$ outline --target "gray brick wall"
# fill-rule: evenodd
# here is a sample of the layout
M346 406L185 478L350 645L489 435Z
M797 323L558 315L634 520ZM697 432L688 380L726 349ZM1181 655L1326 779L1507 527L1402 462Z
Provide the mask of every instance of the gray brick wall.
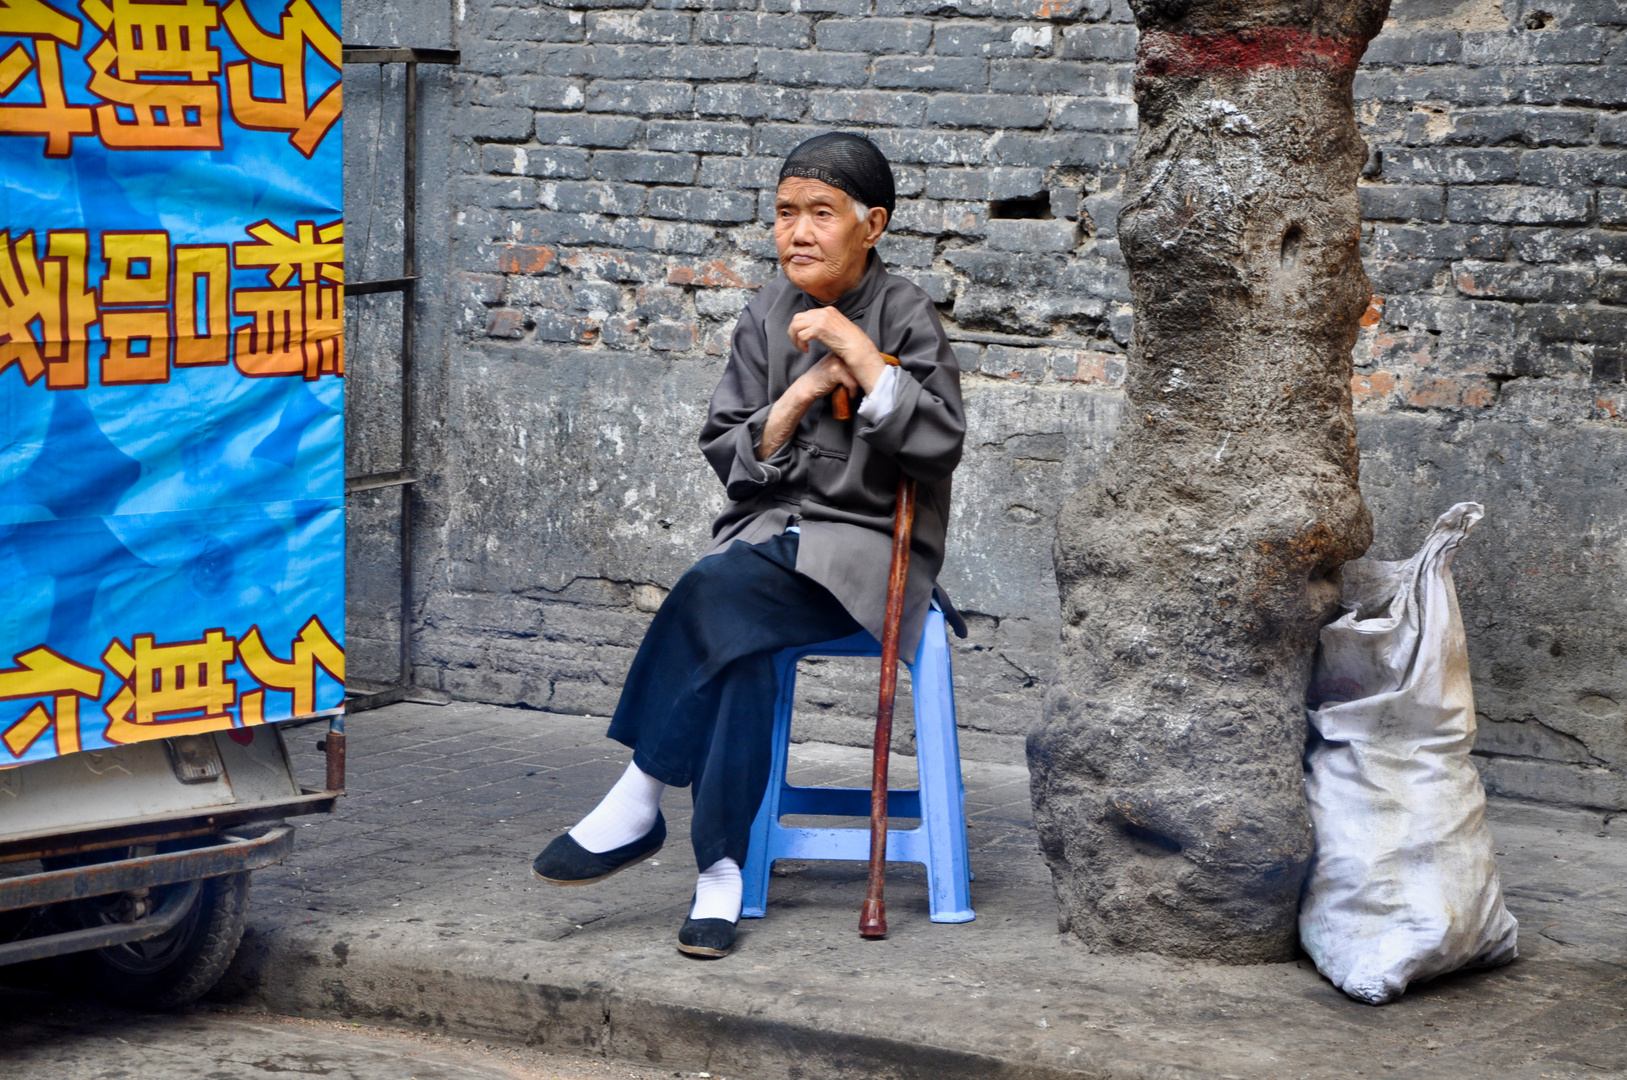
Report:
M1131 90L1136 31L1122 0L454 0L452 38L463 52L445 133L453 167L444 392L425 408L436 479L425 487L419 680L461 696L564 712L607 713L650 612L702 546L722 494L692 445L739 309L776 271L768 225L778 158L803 138L836 127L868 133L895 162L901 201L882 253L937 301L961 357L972 430L958 485L946 581L974 625L956 658L966 753L1015 761L1038 709L1059 624L1049 551L1058 498L1089 476L1116 427L1132 311L1114 226L1136 122ZM1619 478L1627 453L1627 122L1627 8L1607 0L1399 0L1356 77L1356 106L1372 152L1362 180L1365 254L1377 294L1354 359L1368 490L1384 555L1408 552L1436 512L1465 497L1488 503L1489 521L1458 561L1492 787L1513 796L1627 808L1627 604L1620 591L1627 509ZM806 732L846 742L865 738L873 673L829 663L809 675Z

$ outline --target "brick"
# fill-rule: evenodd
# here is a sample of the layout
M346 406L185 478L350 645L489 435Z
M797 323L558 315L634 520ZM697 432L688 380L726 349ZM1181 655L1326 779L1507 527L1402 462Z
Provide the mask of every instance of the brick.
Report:
M595 154L591 164L591 174L594 179L657 183L692 183L699 163L695 155L684 153L663 153L639 151L606 151Z
M774 158L776 170L780 160L796 146L807 139L829 131L827 127L816 125L795 125L759 124L754 127L754 153L759 156Z
M1475 226L1453 225L1429 226L1379 225L1371 229L1365 247L1378 258L1460 259L1465 258L1499 259L1505 257L1509 244L1508 230L1495 226Z
M1591 192L1569 192L1526 187L1501 186L1484 188L1452 188L1447 199L1447 219L1454 222L1488 222L1514 224L1579 224L1587 222L1592 217L1593 199Z
M588 147L625 148L642 138L645 123L637 118L612 115L566 114L538 113L536 117L536 137L539 142Z
M495 108L473 105L463 110L462 134L470 138L486 141L527 142L532 136L532 113L529 109L518 107Z
M1062 55L1065 60L1103 60L1132 62L1135 58L1138 36L1134 27L1116 26L1069 26L1064 31Z
M1016 381L1040 381L1048 369L1049 351L1042 348L1020 347L992 344L986 347L978 370L988 376Z
M525 177L478 176L461 178L457 184L457 204L464 206L478 206L492 208L522 208L536 205L538 200L538 186L535 180Z
M1598 120L1598 132L1599 142L1604 145L1627 146L1627 113L1601 115Z
M1050 288L1056 286L1061 276L1059 260L1015 253L987 251L975 248L961 248L947 251L944 256L950 264L965 273L972 282L1015 289Z
M646 331L651 348L660 351L685 351L694 348L698 337L698 327L693 324L654 322L647 327Z
M755 45L779 48L807 48L811 40L811 21L803 15L783 15L754 12L708 12L698 16L696 29L698 40L713 43Z
M1052 105L1052 125L1056 128L1111 133L1134 132L1137 126L1137 110L1134 102L1095 98L1056 97Z
M1088 385L1098 385L1108 387L1118 387L1123 385L1126 372L1126 359L1124 355L1093 350L1055 350L1052 357L1052 370L1058 380Z
M1383 296L1407 293L1434 291L1439 282L1449 280L1450 265L1446 262L1417 259L1381 260L1369 262L1366 267L1373 290L1378 295Z
M1049 24L1014 25L1007 23L962 23L951 21L937 24L933 36L933 50L937 55L970 56L988 58L1051 56L1055 46L1056 30Z
M650 217L721 224L749 221L756 219L756 199L748 193L695 187L680 188L656 188L649 191L648 212Z
M1595 150L1547 149L1529 151L1520 157L1519 178L1522 183L1547 187L1581 187L1595 184L1619 187L1627 186L1627 150Z
M1048 136L1003 132L994 137L990 149L990 157L994 162L1007 165L1068 166L1092 169L1109 168L1121 169L1127 166L1134 143L1133 137L1080 133L1063 134Z
M860 16L870 14L871 0L763 0L764 10L772 12L796 11L811 14L827 14L849 16ZM877 14L886 14L878 11Z
M793 120L801 117L807 109L809 98L808 92L782 87L747 85L712 85L697 86L694 99L694 111L701 115L738 117L750 120Z
M534 337L539 341L584 344L590 343L598 337L598 326L592 318L545 310L533 310L531 314L535 325Z
M1045 99L1021 95L941 93L933 95L927 110L926 121L929 125L949 127L976 127L996 129L1013 128L1019 129L1044 127L1047 119L1048 108Z
M657 116L689 111L693 97L693 89L688 83L664 81L623 81L599 80L589 84L586 97L586 110L594 112L608 112Z
M1363 220L1386 220L1401 221L1418 220L1436 222L1442 220L1445 204L1445 188L1438 186L1425 186L1390 184L1361 184L1358 190Z
M583 281L571 286L571 306L579 311L608 313L619 311L622 305L622 288L616 284L596 281Z
M1603 59L1608 52L1609 37L1605 31L1592 26L1575 26L1567 28L1552 28L1537 32L1513 33L1471 33L1463 35L1462 62L1473 65L1500 64L1562 64L1595 63Z
M681 44L690 41L691 17L687 14L651 11L617 12L595 12L586 16L586 40L591 43L618 43Z
M1386 30L1371 42L1362 58L1363 65L1426 65L1455 63L1459 58L1461 42L1460 33L1455 30Z
M580 109L585 101L584 83L579 79L532 75L508 75L499 79L481 78L475 88L476 102L493 108L517 107L558 111Z
M1544 304L1532 303L1523 308L1525 326L1536 339L1548 341L1576 341L1615 344L1627 341L1627 309L1591 304Z
M916 163L927 165L962 164L979 164L983 162L985 137L980 135L925 131L874 131L869 136L891 162Z
M550 178L581 179L588 175L588 152L577 148L555 146L536 148L488 144L482 150L482 170L493 173Z
M809 114L813 120L831 123L854 123L868 125L919 126L925 118L928 98L921 94L868 90L845 90L841 91L816 91L812 96Z
M539 74L558 76L586 76L596 78L642 78L650 73L650 47L645 45L584 45L546 45L537 50L533 63Z
M487 31L492 41L574 42L583 40L585 31L582 19L564 11L545 9L510 11ZM466 50L465 56L474 56L480 50Z
M778 273L778 264L742 258L699 260L674 260L669 263L665 280L674 285L713 288L758 288L774 279Z
M878 87L891 87L907 89L946 89L973 90L987 86L989 80L987 62L978 58L966 57L927 57L915 58L884 56L876 59L874 65L874 84Z
M1087 97L1107 97L1129 100L1133 95L1132 70L1123 64L1079 63L1064 63L1035 59L1011 59L990 61L989 88L998 92L1037 94L1064 93Z
M989 192L988 171L983 169L957 168L953 169L926 169L925 196L930 199L980 200L988 198Z
M1448 118L1450 127L1432 141L1458 145L1487 146L1508 143L1519 143L1531 147L1585 144L1591 140L1596 115L1592 110L1560 108L1502 107L1491 109L1453 111Z
M923 237L901 236L890 231L884 235L877 249L886 264L890 267L926 268L932 265L936 252L935 239Z
M1385 181L1404 184L1483 184L1506 183L1517 179L1520 161L1515 151L1431 148L1417 149L1384 147L1382 151L1382 176Z
M1602 226L1627 226L1627 188L1604 188L1597 192L1597 207L1598 223Z
M850 54L764 49L759 52L757 61L759 78L765 82L796 86L831 87L862 87L869 79L870 56L860 53Z
M1081 257L1066 267L1060 279L1060 287L1066 292L1126 303L1130 301L1130 293L1128 272L1117 250L1116 244L1104 244L1087 256L1088 246L1081 249Z
M1122 191L1116 190L1092 193L1085 196L1082 201L1081 211L1088 216L1098 237L1107 238L1115 237L1118 216L1122 209Z
M498 250L497 266L503 274L514 275L543 274L556 258L556 250L544 246L506 245Z
M652 120L648 125L646 141L648 148L652 150L743 155L749 151L752 131L748 125L693 121L674 121Z
M985 208L980 204L930 200L901 200L898 204L891 227L900 232L925 234L935 236L946 235L981 236L987 220Z
M747 189L776 188L781 161L769 157L739 159L707 157L702 160L700 175L697 182L703 186Z
M694 300L697 313L715 319L735 319L752 298L752 292L745 289L707 289L696 292Z
M1516 229L1511 232L1512 245L1519 258L1527 262L1592 262L1601 259L1627 262L1627 234L1617 230L1593 229Z
M1522 301L1576 301L1584 299L1592 292L1597 273L1590 268L1565 268L1515 263L1465 261L1454 268L1455 286L1461 295L1477 298Z
M932 24L923 20L894 19L870 17L859 19L825 19L816 26L815 39L819 49L835 52L865 52L880 55L919 54L926 49L933 36Z
M567 213L599 213L626 216L642 214L647 197L647 189L633 184L565 181L543 185L540 202L549 209Z
M985 230L987 247L992 250L1027 252L1069 252L1078 242L1078 227L1074 222L1063 220L1045 220L994 219L986 221Z
M495 308L489 311L487 324L485 332L487 336L502 339L522 339L526 333L523 314L519 311L507 308Z
M703 82L750 78L756 71L758 51L755 47L718 45L692 46L651 47L649 54L649 75L656 78L695 80Z

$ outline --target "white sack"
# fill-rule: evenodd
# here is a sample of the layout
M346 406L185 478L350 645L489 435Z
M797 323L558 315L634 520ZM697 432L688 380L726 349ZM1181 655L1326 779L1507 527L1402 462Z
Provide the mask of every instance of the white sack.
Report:
M1419 553L1405 562L1354 561L1343 566L1343 616L1323 629L1312 684L1310 722L1324 739L1308 754L1307 788L1317 843L1299 920L1302 944L1322 973L1352 998L1378 1005L1400 996L1409 984L1465 967L1502 964L1516 958L1517 923L1504 906L1480 778L1469 757L1475 734L1475 714L1465 638L1450 569L1455 549L1484 514L1479 504L1461 502L1439 518Z

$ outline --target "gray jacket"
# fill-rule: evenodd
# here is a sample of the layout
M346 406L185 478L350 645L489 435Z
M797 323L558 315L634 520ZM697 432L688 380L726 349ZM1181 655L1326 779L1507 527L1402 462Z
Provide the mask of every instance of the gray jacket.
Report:
M901 468L917 480L917 503L900 644L900 656L913 660L944 556L953 469L960 461L966 426L957 361L930 299L918 286L888 273L874 252L863 280L833 305L901 364L892 410L878 424L834 419L828 397L807 411L792 438L765 462L755 453L772 404L827 351L816 341L805 354L791 344L788 325L796 314L822 305L782 276L761 290L742 312L733 335L731 355L699 440L701 449L725 485L729 501L713 525L712 555L737 540L758 544L797 523L801 529L797 570L827 587L862 626L881 638L891 554L894 504ZM965 625L940 589L936 591L951 626L964 638Z

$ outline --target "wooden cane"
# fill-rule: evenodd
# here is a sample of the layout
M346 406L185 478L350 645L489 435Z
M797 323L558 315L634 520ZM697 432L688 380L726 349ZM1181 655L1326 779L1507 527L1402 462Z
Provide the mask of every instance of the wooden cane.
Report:
M867 939L882 939L887 933L883 892L884 888L888 818L888 778L892 721L895 701L901 618L909 563L915 501L915 483L910 477L901 474L895 499L894 532L883 633L879 697L873 751L870 854L867 894L861 910L860 935ZM849 413L846 389L839 386L833 395L833 414L839 419L846 419ZM883 353L883 358L890 366L899 366L897 358Z
M879 696L873 755L870 852L867 896L861 909L860 934L865 939L880 939L886 937L887 929L883 896L888 825L888 778L891 734L895 698L902 610L908 569L915 502L915 482L907 476L901 476L896 495L894 536L883 633Z

